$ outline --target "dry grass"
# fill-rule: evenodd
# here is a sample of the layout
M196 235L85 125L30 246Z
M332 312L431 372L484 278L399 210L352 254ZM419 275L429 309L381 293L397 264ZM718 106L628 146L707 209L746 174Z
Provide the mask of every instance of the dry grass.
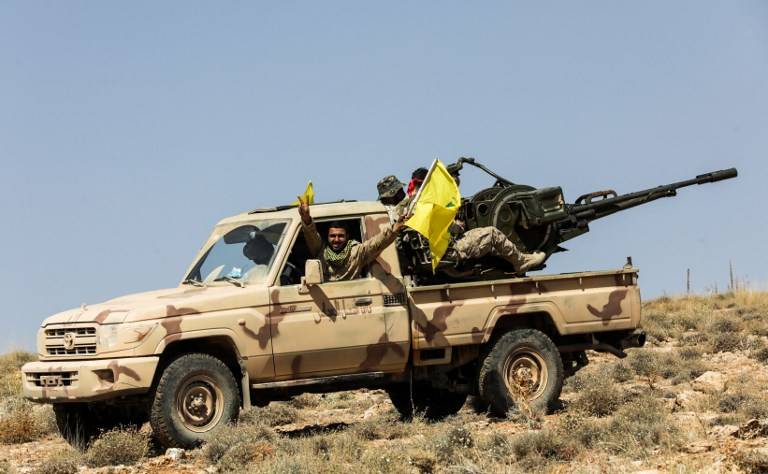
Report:
M19 397L21 394L21 374L20 370L21 366L28 362L36 360L37 356L31 353L23 351L16 351L0 356L0 399L8 397Z
M51 407L46 405L37 405L17 397L6 399L4 405L5 412L0 418L0 444L17 444L36 440L48 434L56 431L55 418Z
M646 328L652 337L647 348L630 350L628 359L619 360L602 355L567 381L563 396L564 408L551 416L527 412L523 404L504 421L465 409L456 416L434 423L417 417L411 422L402 422L381 391L342 392L322 395L307 394L244 412L236 425L228 427L195 454L195 467L220 472L318 473L547 472L618 472L649 469L671 472L697 472L722 459L723 469L738 472L767 472L766 452L730 436L731 429L751 418L768 418L768 396L763 389L768 372L763 369L768 359L768 294L741 292L707 297L665 298L643 303ZM73 472L83 465L109 465L141 462L147 457L146 438L135 432L106 433L84 456L70 451L50 457L38 472L55 474ZM12 377L2 413L29 417L31 404L19 400ZM701 390L693 380L707 370L723 373L726 388ZM701 439L715 445L710 452L692 456L686 453L687 443ZM4 359L0 366L17 367L29 356L20 353ZM36 424L10 421L7 426L29 427ZM32 439L43 430L16 439ZM3 421L0 432L8 431Z
M74 474L78 472L81 465L85 464L82 453L72 448L65 448L55 452L47 457L42 463L34 472L34 474Z

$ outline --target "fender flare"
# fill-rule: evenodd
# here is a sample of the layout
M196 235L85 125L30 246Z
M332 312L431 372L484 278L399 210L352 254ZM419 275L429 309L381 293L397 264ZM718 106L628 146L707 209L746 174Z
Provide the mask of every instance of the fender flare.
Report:
M537 301L524 303L496 306L490 312L484 330L484 334L481 343L487 343L489 340L498 322L501 318L509 316L524 315L534 313L545 313L549 315L551 320L559 334L564 334L566 331L564 322L564 318L558 306L553 301Z

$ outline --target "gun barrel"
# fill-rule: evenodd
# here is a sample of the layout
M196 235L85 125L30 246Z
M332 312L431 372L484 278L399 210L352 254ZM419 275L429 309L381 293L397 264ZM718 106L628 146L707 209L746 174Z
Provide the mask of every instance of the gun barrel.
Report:
M715 182L733 178L739 175L735 167L723 170L715 171L699 175L692 179L682 181L604 199L586 204L572 204L570 213L588 221L595 220L611 214L647 203L660 198L675 196L678 189L696 184L702 184Z
M703 174L695 177L698 182L698 184L710 183L733 178L738 176L737 168L728 168L730 169L721 170Z

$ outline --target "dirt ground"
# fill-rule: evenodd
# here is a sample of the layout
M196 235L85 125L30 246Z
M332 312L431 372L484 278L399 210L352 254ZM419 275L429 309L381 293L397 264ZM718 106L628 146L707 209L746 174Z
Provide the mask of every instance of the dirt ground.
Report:
M630 350L628 359L590 352L590 364L565 382L561 409L546 415L519 413L505 420L474 411L468 402L457 416L438 422L399 422L385 392L374 389L321 395L304 395L291 402L278 402L245 417L240 426L219 441L222 456L212 454L213 448L165 452L153 446L133 465L94 467L87 454L74 453L53 430L32 441L0 444L0 471L13 472L155 473L272 472L542 472L768 472L768 366L765 355L768 344L768 311L764 311L767 297L748 301L659 301L644 305L650 342L643 348ZM249 438L251 431L241 431L254 424L266 426L263 440ZM57 456L72 458L69 464L57 462ZM238 455L234 448L246 445Z

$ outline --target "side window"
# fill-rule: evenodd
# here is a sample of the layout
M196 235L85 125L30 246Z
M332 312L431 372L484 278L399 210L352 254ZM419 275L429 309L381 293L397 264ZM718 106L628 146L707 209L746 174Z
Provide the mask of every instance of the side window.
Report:
M299 284L304 273L306 260L313 258L320 258L320 255L310 255L301 227L295 242L288 255L287 260L281 271L280 278L280 285L282 286ZM354 240L358 242L362 242L362 221L359 217L355 219L337 219L332 222L339 222L347 228L348 232L348 239ZM324 244L327 243L328 231L332 220L316 221L316 227ZM360 273L359 278L364 278L368 276L367 271Z

